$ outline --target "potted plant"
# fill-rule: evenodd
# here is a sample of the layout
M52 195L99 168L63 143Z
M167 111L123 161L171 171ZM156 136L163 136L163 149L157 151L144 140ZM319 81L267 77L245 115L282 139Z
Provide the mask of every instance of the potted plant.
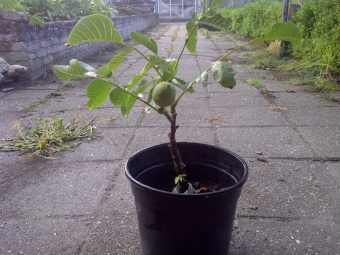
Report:
M195 84L207 80L210 72L213 79L225 88L233 88L236 84L234 77L235 71L225 60L233 52L241 48L255 43L280 39L297 43L302 39L299 29L291 22L274 24L268 33L228 52L204 71L189 81L176 77L185 48L192 54L196 54L198 26L200 24L223 30L229 27L231 20L220 15L211 14L213 8L219 5L224 0L214 0L204 13L194 13L191 20L186 24L187 36L183 41L183 46L177 59L171 59L159 56L156 42L148 36L131 31L131 39L149 49L150 55L145 54L132 45L124 42L110 19L102 15L90 15L79 20L68 37L67 46L85 42L106 41L124 45L125 49L117 53L109 62L98 70L80 61L73 59L68 66L54 65L55 74L62 79L86 77L92 79L87 89L88 109L94 109L104 103L108 97L115 106L120 107L122 115L128 115L136 102L140 101L144 103L146 112L155 111L166 118L170 122L169 142L144 149L132 155L126 164L125 174L130 181L135 201L140 235L143 254L177 255L182 254L227 254L237 202L243 185L248 178L248 169L244 160L229 150L205 144L176 142L176 131L178 127L176 121L176 105L186 93L193 93ZM121 84L114 78L113 73L131 51L137 51L145 60L146 64L141 72L133 76L128 84ZM150 70L155 70L156 76L146 77ZM147 95L145 100L142 94Z

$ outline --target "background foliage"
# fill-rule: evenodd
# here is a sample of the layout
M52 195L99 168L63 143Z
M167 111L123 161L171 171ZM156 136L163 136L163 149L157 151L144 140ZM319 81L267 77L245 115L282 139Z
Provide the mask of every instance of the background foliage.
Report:
M269 27L274 23L281 21L282 13L282 2L274 1L263 0L259 0L239 7L232 7L220 8L215 11L221 14L226 17L230 17L232 20L232 31L236 32L239 35L246 37L250 37L254 38L262 35L265 31Z
M26 11L31 15L43 21L64 20L74 19L78 19L81 17L92 14L102 14L110 16L112 11L106 4L103 0L40 0L0 0L0 9L4 9L22 11Z
M298 11L293 17L294 20L302 32L303 40L301 44L296 44L290 45L291 54L298 59L313 62L313 67L317 66L322 69L329 75L339 77L340 75L340 4L339 0L305 0ZM267 30L269 25L282 20L283 5L282 1L262 0L257 1L238 7L226 7L217 9L216 12L232 19L232 31L241 36L248 37L257 37Z
M294 19L301 30L303 35L303 40L301 44L292 46L292 53L294 56L308 60L316 60L322 66L328 69L332 73L340 74L340 4L339 0L311 0L305 2L294 17Z

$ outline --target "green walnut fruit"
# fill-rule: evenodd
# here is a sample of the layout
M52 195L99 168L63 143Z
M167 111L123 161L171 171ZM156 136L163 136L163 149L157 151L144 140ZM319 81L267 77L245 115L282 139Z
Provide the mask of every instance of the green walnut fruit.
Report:
M174 85L168 82L162 82L158 84L157 84L154 89L152 94L152 98L155 103L159 106L162 107L166 107L171 105L175 100L176 94L176 90Z

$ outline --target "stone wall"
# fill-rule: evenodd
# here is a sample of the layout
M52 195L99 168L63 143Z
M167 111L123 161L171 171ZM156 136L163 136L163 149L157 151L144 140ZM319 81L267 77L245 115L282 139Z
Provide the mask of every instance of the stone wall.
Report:
M63 21L47 22L42 28L33 23L29 23L29 15L25 13L0 10L0 57L4 58L9 64L16 64L26 66L29 71L24 75L24 78L33 80L45 75L47 70L51 70L51 66L55 64L68 64L70 59L83 59L110 45L107 43L85 43L68 47L65 46L68 35L77 21ZM141 31L147 28L157 25L159 23L158 14L148 14L112 18L116 29L121 33L123 39L127 39L131 30L136 31Z

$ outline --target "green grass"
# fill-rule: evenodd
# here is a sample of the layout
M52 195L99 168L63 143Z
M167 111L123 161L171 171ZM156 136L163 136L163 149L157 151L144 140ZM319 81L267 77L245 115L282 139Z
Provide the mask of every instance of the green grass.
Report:
M256 78L251 78L245 82L249 83L248 84L257 88L260 89L263 87L262 83L263 82Z
M44 103L49 99L45 97L43 98L41 98L36 100L25 108L25 110L30 111L31 111L39 105Z
M280 57L277 50L278 44L275 42L268 47L264 47L264 44L259 50L243 52L238 55L239 58L245 59L251 62L250 67L271 70L277 70L281 72L276 75L276 77L282 76L290 85L297 86L308 86L307 90L318 91L340 91L340 86L337 84L336 79L331 76L330 72L325 72L327 71L320 72L320 63L317 58L311 61L302 60L298 61L288 56ZM256 87L260 85L252 84L256 81L250 80L250 84Z
M171 45L169 47L165 49L168 53L172 53L174 50L174 46L172 42Z
M64 80L62 83L62 87L64 88L68 87L79 86L80 84L80 82L76 80L71 80L67 79L69 80Z
M36 121L33 127L21 127L19 122L15 123L12 128L18 127L18 135L14 138L0 139L0 151L18 151L31 157L41 157L45 159L54 159L53 155L54 155L60 151L67 150L71 150L80 144L80 139L91 137L95 128L92 124L96 117L94 118L88 123L81 114L77 114L69 123L64 124L62 118L56 117L52 119L48 118L42 118Z

